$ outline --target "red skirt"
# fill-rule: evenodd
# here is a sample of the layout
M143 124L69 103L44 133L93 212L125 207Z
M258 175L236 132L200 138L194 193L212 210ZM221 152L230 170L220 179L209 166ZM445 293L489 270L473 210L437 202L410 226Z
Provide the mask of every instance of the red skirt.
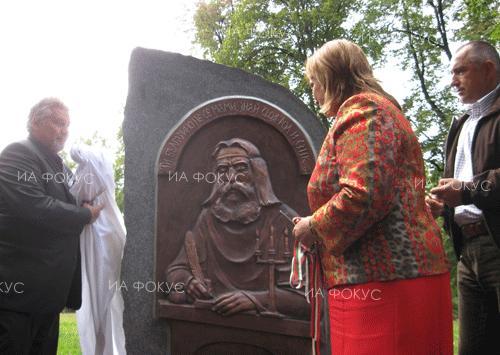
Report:
M330 323L330 331L332 355L360 355L364 354L403 355L453 355L452 310L449 272L440 275L385 282L373 282L355 285L335 287L328 291Z

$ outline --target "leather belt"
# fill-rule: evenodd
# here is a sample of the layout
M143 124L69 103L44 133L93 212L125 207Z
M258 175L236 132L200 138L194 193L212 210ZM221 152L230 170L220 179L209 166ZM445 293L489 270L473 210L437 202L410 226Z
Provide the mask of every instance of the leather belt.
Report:
M485 235L489 235L488 229L485 222L482 219L481 221L467 224L461 226L461 231L463 236L467 239L469 239Z

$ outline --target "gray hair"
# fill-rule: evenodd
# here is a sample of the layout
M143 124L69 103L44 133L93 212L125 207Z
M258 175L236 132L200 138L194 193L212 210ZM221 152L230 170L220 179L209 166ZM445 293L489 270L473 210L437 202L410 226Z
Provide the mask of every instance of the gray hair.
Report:
M500 78L500 58L497 50L494 46L489 43L485 41L470 41L460 47L457 51L457 53L463 49L469 49L468 58L473 62L479 64L483 63L488 60L493 62L495 66L497 74L497 78Z
M43 99L32 107L28 117L27 128L30 133L32 128L34 124L45 120L53 117L56 111L61 111L68 112L68 109L64 103L60 99L53 97Z

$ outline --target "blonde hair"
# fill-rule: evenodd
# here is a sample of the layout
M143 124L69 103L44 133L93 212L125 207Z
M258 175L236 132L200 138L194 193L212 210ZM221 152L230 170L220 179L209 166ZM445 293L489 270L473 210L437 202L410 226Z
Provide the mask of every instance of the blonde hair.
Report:
M307 59L305 64L306 78L310 82L313 77L320 83L324 92L324 102L320 109L323 114L331 113L335 114L339 107L350 97L361 92L369 92L376 93L387 98L399 108L401 107L393 97L383 90L378 80L374 77L372 69L365 54L361 48L354 43L344 39L336 39L326 43Z

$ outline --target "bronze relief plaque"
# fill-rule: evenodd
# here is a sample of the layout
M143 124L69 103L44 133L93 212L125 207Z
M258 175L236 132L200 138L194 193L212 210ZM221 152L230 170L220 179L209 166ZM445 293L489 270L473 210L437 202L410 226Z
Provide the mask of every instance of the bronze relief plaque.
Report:
M309 306L306 302L303 291L292 289L289 285L290 265L293 253L292 217L309 214L306 195L306 185L315 161L315 155L309 137L296 121L281 109L260 99L249 97L225 97L205 103L188 113L167 136L160 150L157 169L156 248L156 280L166 284L170 293L157 295L157 316L179 321L187 321L253 331L307 337L308 333Z

